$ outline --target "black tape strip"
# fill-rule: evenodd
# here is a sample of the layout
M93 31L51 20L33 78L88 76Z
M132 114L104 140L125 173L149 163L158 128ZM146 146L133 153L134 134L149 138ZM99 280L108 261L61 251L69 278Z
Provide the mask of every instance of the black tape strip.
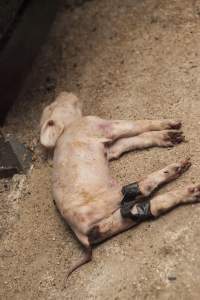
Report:
M123 201L122 199L122 204L126 202L131 202L139 196L143 195L142 194L140 190L139 186L137 182L133 182L135 183L132 183L123 187L122 189L122 193L124 196Z
M138 202L138 197L139 197L143 195L141 191L137 182L135 182L130 184L123 187L122 189L122 193L124 196L121 202L121 206L120 210L122 218L129 218L135 221L136 222L140 222L149 219L153 217L150 210L150 203L147 199L141 202ZM133 214L131 210L135 205L138 213Z
M121 202L121 215L125 218L131 218L132 216L131 211L132 207L136 204L137 200L137 197L142 195L141 190L140 192L139 186L137 182L134 182L123 187L122 189L122 193L124 196Z
M136 204L133 202L134 203L128 202L130 203L124 203L121 207L120 211L123 218L129 218L136 222L141 222L150 219L154 218L154 217L151 212L150 207L150 201L148 200L146 200ZM137 211L137 213L132 213L131 209L134 207L135 204Z
M148 200L146 200L140 203L136 204L137 214L132 214L132 219L138 222L144 221L150 219L152 219L154 217L151 212L150 207L150 201Z

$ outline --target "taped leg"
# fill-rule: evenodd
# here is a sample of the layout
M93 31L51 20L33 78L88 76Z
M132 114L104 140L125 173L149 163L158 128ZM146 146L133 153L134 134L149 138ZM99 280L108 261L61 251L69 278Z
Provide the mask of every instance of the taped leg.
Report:
M143 221L154 218L153 217L153 216L150 209L150 201L147 199L137 203L134 203L128 207L129 206L127 206L122 205L120 209L121 215L124 218L129 218L133 220L133 221L137 223Z
M125 218L121 215L120 208L116 211L108 218L103 220L94 226L92 230L88 233L88 237L91 245L98 243L130 228L142 221L158 217L162 214L167 212L178 205L187 203L191 203L200 202L200 184L198 185L192 185L185 188L172 191L156 197L149 201L145 200L141 206L140 203L134 205L131 211L131 216Z
M112 215L96 224L88 234L88 238L91 245L93 245L101 242L121 232L125 231L141 222L145 220L148 220L154 217L151 212L149 202L150 201L146 200L145 201L135 204L130 214L124 217L121 212L121 209L116 210Z
M124 217L128 216L130 211L136 202L143 200L149 196L154 191L159 187L165 183L167 183L177 178L191 166L191 162L187 159L178 163L174 163L164 168L149 175L144 179L134 183L128 185L123 187L122 189L122 193L124 196L121 203L121 212Z
M184 137L181 131L177 130L164 130L160 131L152 131L144 133L134 137L124 138L119 139L113 144L107 148L107 156L108 160L111 160L119 158L123 153L135 150L138 150L157 146L158 147L171 147L184 141Z

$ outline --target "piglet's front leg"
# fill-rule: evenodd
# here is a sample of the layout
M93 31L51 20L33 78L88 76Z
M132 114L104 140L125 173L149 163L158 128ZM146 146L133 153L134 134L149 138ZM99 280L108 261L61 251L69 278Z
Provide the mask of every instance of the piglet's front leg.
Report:
M113 121L105 120L99 120L99 128L105 137L114 141L121 138L127 137L131 137L139 135L145 132L155 131L179 129L181 126L181 122L172 120L141 120L135 121L117 120Z
M139 150L148 148L153 147L172 147L184 141L184 137L182 132L178 130L163 130L161 131L152 131L144 133L134 137L126 138L122 138L118 140L111 145L107 147L107 156L108 160L111 160L119 158L123 153L135 150Z

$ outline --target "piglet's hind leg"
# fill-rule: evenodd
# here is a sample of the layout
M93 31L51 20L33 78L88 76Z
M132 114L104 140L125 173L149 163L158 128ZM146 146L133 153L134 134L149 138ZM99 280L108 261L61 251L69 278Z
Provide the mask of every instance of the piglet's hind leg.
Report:
M188 159L178 163L174 163L162 169L152 173L142 180L125 186L121 189L124 196L121 202L121 214L124 218L132 216L131 211L132 207L138 202L144 201L144 199L148 199L149 196L157 189L161 186L177 178L190 167L191 163ZM146 219L146 215L148 212L148 201L146 204L145 202L138 207L139 213L138 218L141 219L143 214ZM136 216L134 218L136 221Z
M88 235L91 245L94 244L99 243L113 236L130 228L139 223L138 215L142 216L140 222L145 220L145 212L147 221L150 217L155 218L169 211L175 207L182 204L200 202L200 184L198 185L192 185L185 188L175 190L153 198L149 201L145 200L143 203L135 204L131 211L133 217L129 218L123 218L121 214L119 209L116 211L108 218L103 220L98 224L90 231ZM145 204L148 208L148 211L143 210L144 214L142 215L142 210L139 209ZM136 217L134 220L134 215Z
M141 200L148 197L149 196L157 189L164 184L165 184L177 178L188 169L191 165L190 161L191 160L187 159L180 162L171 164L160 170L153 172L143 179L137 182L133 183L127 185L122 188L122 192L124 196L123 201L122 199L122 204L125 202L129 202Z
M200 200L200 184L196 185L192 185L185 188L183 188L171 191L153 198L150 202L150 209L153 216L156 217L160 216L162 214L167 212L178 205L199 202Z
M145 197L149 196L151 193L164 184L176 179L177 178L186 171L188 170L191 165L190 159L186 159L181 161L180 162L171 164L160 170L154 172L149 175L145 178L139 181L138 185L141 193Z
M154 203L153 206L153 213L151 212L151 208L150 204L153 203L148 200L148 196L159 187L163 184L168 182L177 178L192 165L188 159L177 163L174 163L168 166L149 175L144 179L139 181L138 183L125 186L122 190L122 193L127 195L131 186L133 186L134 190L135 195L139 193L139 197L135 199L133 198L132 204L129 208L130 214L129 212L126 214L131 216L131 218L125 217L124 211L124 207L126 211L126 203L124 203L125 198L122 200L121 207L117 210L109 217L103 220L95 226L93 228L88 234L89 243L93 244L97 243L129 228L135 225L140 221L147 219L155 214ZM136 186L139 191L135 191ZM133 213L136 216L132 218Z

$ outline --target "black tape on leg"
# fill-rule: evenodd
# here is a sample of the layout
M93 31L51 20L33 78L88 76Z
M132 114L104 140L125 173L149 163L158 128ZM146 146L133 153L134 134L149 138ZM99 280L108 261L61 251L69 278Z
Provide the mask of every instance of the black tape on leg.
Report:
M124 205L122 205L120 211L123 218L129 218L138 223L139 222L140 222L151 219L154 217L151 212L150 207L150 201L146 200L144 201L136 204L134 203L127 203ZM132 212L132 209L135 205L137 212L135 213Z
M140 203L137 203L136 206L137 213L131 213L132 217L132 219L138 222L139 222L151 219L154 217L151 212L150 207L150 201L148 200L146 200Z
M124 218L132 218L132 215L131 210L135 204L135 201L132 202L122 203L120 210L121 216Z
M122 193L124 196L124 197L121 203L130 202L134 201L138 196L142 196L142 194L140 190L139 186L137 182L133 182L135 183L132 183L123 187L122 189Z
M121 213L122 217L126 218L130 218L132 215L131 216L131 211L132 207L136 204L138 199L137 198L142 195L141 190L140 192L139 186L137 182L133 182L135 183L132 183L123 187L122 189L122 193L124 196L121 202Z
M149 219L153 217L150 210L150 203L147 199L143 201L138 203L138 198L142 196L143 195L141 191L137 182L124 186L122 189L122 192L124 196L124 197L121 202L121 206L120 210L122 218L129 218L135 221L136 222L140 222ZM134 213L133 214L132 209L135 205L137 212L138 213Z
M134 183L131 183L127 185L123 186L122 191L122 193L128 200L129 198L132 199L142 195L141 191L140 190L139 186L137 182L132 182Z

